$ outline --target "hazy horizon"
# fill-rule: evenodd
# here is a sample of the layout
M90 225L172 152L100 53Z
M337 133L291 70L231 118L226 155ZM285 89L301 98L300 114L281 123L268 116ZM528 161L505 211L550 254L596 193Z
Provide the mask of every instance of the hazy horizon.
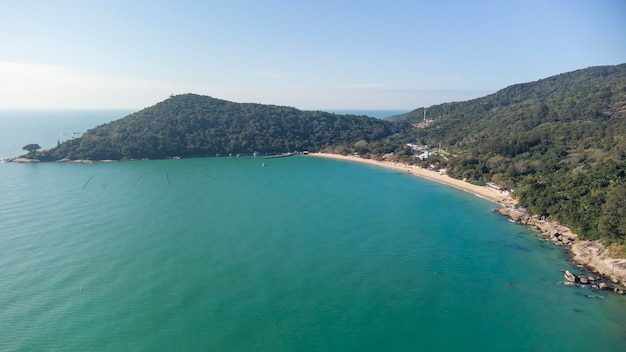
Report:
M313 3L270 1L220 2L216 1L150 2L94 1L77 6L71 2L37 3L10 0L2 2L0 14L0 109L140 109L151 106L173 94L192 92L232 101L291 106L304 110L352 109L407 110L454 101L463 101L486 95L513 84L524 83L591 66L614 65L626 62L626 3L618 0L592 2L580 1L466 2L457 0L429 3L410 1L320 1Z

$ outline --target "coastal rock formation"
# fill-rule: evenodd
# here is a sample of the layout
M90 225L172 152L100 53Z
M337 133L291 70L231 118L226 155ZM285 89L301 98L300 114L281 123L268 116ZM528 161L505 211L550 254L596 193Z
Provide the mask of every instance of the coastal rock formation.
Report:
M573 261L584 265L594 269L594 270L611 279L614 283L618 283L622 285L626 285L626 259L614 259L610 258L608 250L600 243L592 241L577 241L570 246L570 251L573 256Z
M533 226L538 229L543 236L548 240L560 246L569 246L575 241L576 235L571 232L569 228L560 225L553 222L541 219L535 216L530 216L524 208L519 208L512 206L514 207L503 207L496 210L496 212L509 218L513 221L520 224Z
M576 274L568 270L562 270L564 277L564 283L559 283L565 286L588 287L594 290L601 290L612 291L618 294L624 294L624 290L623 287L617 286L619 284L611 285L599 278L592 276L588 276L582 273ZM579 266L583 272L586 269L581 265ZM593 297L595 296L585 295L587 297Z
M16 163L37 163L41 161L37 159L32 159L21 157L17 157L15 158L10 158L2 161Z
M612 281L612 282L626 287L626 259L614 259L609 256L609 252L600 242L578 240L576 235L568 228L547 220L541 219L535 216L530 216L525 209L512 206L506 206L495 210L496 212L509 218L516 223L535 227L547 240L559 246L563 246L567 247L572 255L573 262L587 267ZM584 279L566 270L564 277L567 281L571 282L584 284L588 283L593 284L596 278L588 277L584 277ZM612 289L606 283L602 282L598 284L598 289ZM615 292L623 294L623 289L616 288Z
M575 283L579 282L579 277L572 273L568 270L565 270L564 277L567 281Z

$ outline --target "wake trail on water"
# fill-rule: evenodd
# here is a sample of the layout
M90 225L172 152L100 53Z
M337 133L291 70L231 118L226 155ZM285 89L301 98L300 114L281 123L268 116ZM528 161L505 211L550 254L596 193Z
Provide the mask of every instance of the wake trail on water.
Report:
M135 182L132 187L133 188L135 188L138 183L142 180L146 173L143 173Z
M97 174L95 174L89 178L85 183L82 188L84 190L91 180L97 176Z

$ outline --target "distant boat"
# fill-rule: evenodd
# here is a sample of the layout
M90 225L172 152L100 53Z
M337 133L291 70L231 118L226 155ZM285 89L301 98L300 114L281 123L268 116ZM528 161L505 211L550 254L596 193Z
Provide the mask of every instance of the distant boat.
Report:
M265 167L267 165L264 163L262 163L262 167Z

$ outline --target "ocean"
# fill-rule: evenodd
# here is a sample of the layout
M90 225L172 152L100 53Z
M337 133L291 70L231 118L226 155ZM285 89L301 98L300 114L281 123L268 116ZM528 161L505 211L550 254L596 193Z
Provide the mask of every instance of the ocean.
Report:
M83 164L56 163L26 164L0 163L0 351L59 350L63 351L162 350L237 351L525 351L532 350L555 351L587 350L620 351L626 350L626 297L563 285L563 269L578 271L562 248L541 241L537 234L492 212L496 205L467 193L426 180L372 166L306 156L271 159L235 157ZM38 143L37 136L58 134L57 129L47 126L49 132L32 130L20 144ZM97 116L84 112L86 119L121 118L111 113ZM80 132L82 126L68 126L68 131ZM2 128L1 144L10 132Z

